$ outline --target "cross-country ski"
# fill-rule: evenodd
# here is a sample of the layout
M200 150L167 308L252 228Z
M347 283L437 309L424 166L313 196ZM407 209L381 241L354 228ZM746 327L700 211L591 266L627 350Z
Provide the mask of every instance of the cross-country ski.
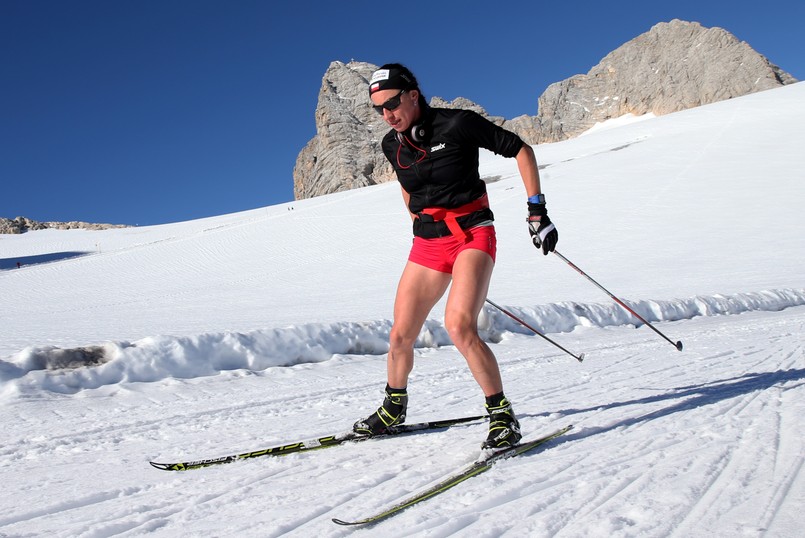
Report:
M482 455L477 461L454 473L450 474L435 484L412 496L374 515L351 521L346 521L336 518L332 519L334 523L344 526L354 526L374 524L393 516L410 507L432 498L458 485L467 480L488 470L496 463L501 460L529 453L537 448L569 431L573 426L567 426L551 434L528 441L523 442L513 447Z

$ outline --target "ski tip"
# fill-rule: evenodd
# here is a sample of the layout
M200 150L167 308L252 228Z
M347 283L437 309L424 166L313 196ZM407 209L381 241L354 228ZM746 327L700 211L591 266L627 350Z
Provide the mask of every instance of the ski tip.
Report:
M360 524L361 523L355 522L350 522L341 520L337 518L332 518L332 521L336 524L343 526L352 526Z
M167 463L149 462L151 466L157 469L167 471L177 471L184 470L187 468L181 464L171 463Z
M346 521L336 518L332 518L332 521L336 524L342 526L348 526L352 527L363 526L370 526L384 520L392 514L386 513L386 514L370 517L364 519L360 519L355 521Z

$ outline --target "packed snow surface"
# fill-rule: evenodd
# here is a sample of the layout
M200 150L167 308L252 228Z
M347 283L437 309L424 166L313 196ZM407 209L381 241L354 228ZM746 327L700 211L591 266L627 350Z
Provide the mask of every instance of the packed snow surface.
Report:
M499 360L506 388L528 439L572 423L574 430L534 453L499 463L490 471L367 530L337 527L330 518L354 519L379 511L475 459L487 430L484 422L294 455L262 458L186 472L156 471L147 462L199 460L250 451L346 430L381 403L394 292L410 245L410 223L395 183L212 218L150 227L102 231L41 231L0 238L0 402L4 430L0 447L0 537L216 536L454 536L491 537L733 536L800 537L805 503L805 240L802 201L805 197L805 84L798 84L678 113L600 128L568 142L536 146L550 215L560 230L559 251L671 340L684 342L681 353L557 256L543 256L530 245L525 223L525 194L514 161L483 152L481 164L496 219L500 249L489 297L563 347L587 357L581 363L491 306L485 308L479 327ZM482 414L483 396L444 330L440 302L420 335L410 384L409 422ZM226 179L212 188L226 196Z

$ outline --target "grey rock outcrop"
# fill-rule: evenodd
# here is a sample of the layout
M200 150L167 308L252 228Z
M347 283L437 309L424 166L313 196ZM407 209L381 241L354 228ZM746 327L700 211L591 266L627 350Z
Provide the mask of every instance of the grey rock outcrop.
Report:
M510 120L504 118L499 116L490 116L482 106L463 97L459 97L450 102L445 100L440 97L433 97L428 104L433 107L472 110L501 127L517 134L526 142L530 144L537 144L539 136L539 123L536 117L532 117L527 115L522 115Z
M661 115L781 86L797 81L729 32L720 28L705 28L698 23L674 20L656 25L647 32L628 42L606 56L585 75L577 75L549 86L538 100L540 131L540 142L551 142L573 137L601 122L627 114L642 115L648 113Z
M376 66L361 62L332 62L323 78L315 113L316 135L299 154L293 173L295 199L301 199L371 185L393 179L393 170L382 154L380 143L388 128L384 121L369 107L367 94L368 80Z
M128 225L99 224L76 221L66 222L41 222L29 219L25 217L17 217L14 219L0 218L0 234L19 234L31 231L50 229L63 229L61 230L76 229L99 230L114 228L124 228Z
M550 85L538 99L538 114L534 116L523 115L510 120L500 117L490 117L480 105L460 97L449 102L436 96L430 100L432 106L475 110L495 123L518 134L529 144L558 141L577 136L600 122L627 114L642 115L650 112L657 116L797 82L794 78L724 29L704 27L697 23L674 20L659 24L610 53L587 73ZM324 74L315 115L316 135L299 154L294 171L294 195L299 199L395 180L392 168L382 154L380 143L389 126L370 108L367 92L368 79L377 67L372 64L354 61L349 63L333 62Z

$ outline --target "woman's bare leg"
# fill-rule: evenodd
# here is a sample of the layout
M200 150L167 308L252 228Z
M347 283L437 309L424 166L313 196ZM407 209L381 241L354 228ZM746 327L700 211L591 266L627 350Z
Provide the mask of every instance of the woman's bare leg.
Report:
M480 250L470 249L460 253L454 265L451 286L445 313L445 322L446 328L454 344L465 358L474 377L486 396L491 396L502 392L503 386L497 361L492 351L478 335L477 324L480 311L486 299L494 262L488 254Z
M394 321L390 336L390 343L387 364L389 386L396 388L406 388L408 381L408 377L413 367L413 348L420 331L432 308L444 294L451 279L451 275L428 268L409 261L404 270L398 286L394 309Z

